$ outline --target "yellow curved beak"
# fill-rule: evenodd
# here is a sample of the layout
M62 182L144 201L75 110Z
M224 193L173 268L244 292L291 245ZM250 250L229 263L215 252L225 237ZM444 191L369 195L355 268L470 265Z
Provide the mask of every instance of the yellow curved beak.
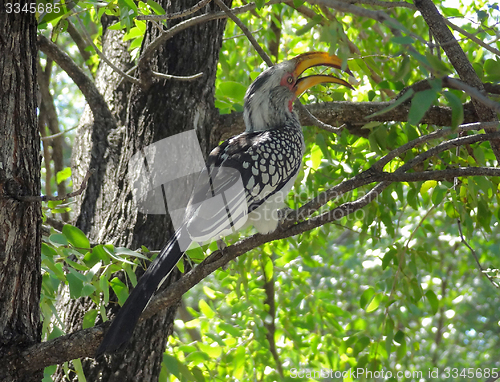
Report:
M338 57L334 55L330 55L325 52L310 52L298 56L292 59L296 61L296 66L293 73L296 79L306 70L315 66L328 66L343 70L342 69L342 60ZM297 97L298 97L306 90L320 83L334 83L342 85L352 89L355 89L347 82L334 76L328 75L312 75L298 79L294 92ZM352 74L348 67L344 71L352 75Z

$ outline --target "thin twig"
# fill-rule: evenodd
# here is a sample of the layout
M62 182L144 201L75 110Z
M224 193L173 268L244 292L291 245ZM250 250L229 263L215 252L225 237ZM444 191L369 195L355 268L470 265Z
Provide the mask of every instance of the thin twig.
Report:
M287 221L285 228L289 227L290 221L302 219L306 219L330 201L335 199L361 186L375 182L383 181L365 196L367 198L372 198L371 192L378 192L378 186L382 188L380 192L393 182L404 181L413 181L430 180L417 175L403 174L428 159L442 152L451 148L463 145L486 141L495 138L500 137L500 131L495 133L479 134L456 138L444 142L420 154L400 167L393 173L383 173L378 170L377 162L367 170L345 181L322 192L301 207L293 213L287 215ZM309 219L307 224L314 228L324 224L324 221L330 219L328 214L336 214L339 216L344 216L354 208L356 210L359 203L365 206L363 199L358 199L357 204L350 203L346 203L315 218ZM452 171L457 169L449 169L449 173L439 173L439 179L448 177L458 176ZM499 176L496 171L484 170L491 176ZM461 174L466 174L468 170L462 170ZM425 176L434 176L428 172ZM289 216L292 220L288 220Z
M110 111L106 102L93 81L72 59L55 44L42 35L38 34L37 39L39 49L56 62L69 76L82 92L92 112L95 120L113 121L113 116Z
M175 80L184 81L190 81L194 80L203 76L203 72L198 73L194 75L188 76L180 76L165 74L153 71L152 70L152 75L155 77L163 79L171 80L171 79Z
M395 36L401 36L401 30L407 30L401 23L384 12L379 10L375 11L359 7L347 2L336 0L307 0L311 4L322 5L333 8L339 11L351 13L355 15L372 19L384 24L389 27ZM420 36L413 33L409 33L412 37L424 44L428 42ZM408 49L412 49L411 45L407 45Z
M295 107L297 107L302 114L303 112L310 121L310 124L329 132L339 135L342 131L344 127L335 127L325 123L320 120L315 116L297 99L294 103Z
M487 50L498 56L500 56L500 50L496 49L497 48L492 47L483 41L472 34L466 31L462 28L454 24L448 20L444 19L445 23L450 27L456 31L470 39L472 41L481 46Z
M191 27L206 22L229 17L228 14L224 12L214 12L190 18L177 24L163 33L163 34L159 36L150 44L146 47L138 62L138 66L144 68L148 66L151 57L156 49L157 49L168 40L178 33ZM239 7L230 9L234 15L250 11L256 8L256 3L249 3L249 4ZM283 3L290 0L270 0L265 4L268 5Z
M152 21L169 20L178 18L186 16L191 14L195 12L203 7L208 4L212 0L200 0L199 2L190 8L185 10L169 14L159 15L143 15L137 16L137 20L147 20Z
M368 5L378 6L386 8L394 8L401 7L411 9L416 9L414 5L410 3L404 1L398 2L394 2L375 0L350 0L349 3L354 4L354 3Z
M223 41L226 41L247 36L244 34L237 34L232 36L223 38ZM262 31L263 29L264 28L259 28L254 31L250 31L250 33L255 34Z
M461 125L456 129L449 128L447 129L440 129L428 134L415 139L391 151L375 163L371 168L377 171L382 171L383 167L392 160L409 150L417 146L432 140L456 133L465 132L463 131L480 130L486 128L499 126L500 122L480 122Z
M41 140L44 141L50 140L56 138L65 134L68 132L69 132L78 128L80 126L75 126L71 128L49 136L41 137Z
M47 195L39 196L30 196L10 195L13 197L21 201L32 202L60 201L68 199L72 197L80 195L86 189L88 180L95 171L95 169L89 169L86 174L81 184L80 188L76 191L64 195L52 196L45 196Z
M225 5L221 0L215 0L215 3L226 13L229 18L235 22L245 35L248 39L254 48L261 57L266 63L270 67L274 65L271 59L267 54L262 48L245 25L241 21L232 11L232 10Z
M469 244L466 240L463 234L460 219L457 219L458 228L461 240L464 245L469 249L475 260L479 270L480 270L481 274L485 276L491 283L491 284L497 288L500 288L500 285L495 281L493 279L480 264L478 257L475 251Z
M92 39L89 35L85 27L79 17L76 18L83 32L83 36L87 43L87 44L91 45L101 59L117 73L121 75L125 79L135 84L140 86L141 84L139 80L129 75L119 68L104 55L97 47L94 43Z
M444 77L443 80L444 84L448 83L457 89L464 91L474 99L486 106L494 110L498 113L500 113L500 104L492 100L488 97L483 94L476 88L466 84L459 80L452 78L448 77Z

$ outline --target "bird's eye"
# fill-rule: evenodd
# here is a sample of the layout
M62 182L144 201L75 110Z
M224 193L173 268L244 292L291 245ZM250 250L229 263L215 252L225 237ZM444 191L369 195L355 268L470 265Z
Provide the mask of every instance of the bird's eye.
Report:
M294 83L293 82L293 78L294 77L290 76L287 78L287 83L290 84Z

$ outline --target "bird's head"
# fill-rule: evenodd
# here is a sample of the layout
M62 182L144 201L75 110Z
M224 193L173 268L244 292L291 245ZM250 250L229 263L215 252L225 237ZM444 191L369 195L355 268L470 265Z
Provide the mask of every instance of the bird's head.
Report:
M293 111L293 101L306 90L319 83L336 83L353 89L348 82L330 75L314 75L298 78L305 70L315 66L328 66L341 69L342 60L338 57L324 52L310 52L298 56L290 60L279 63L261 73L249 87L244 98L244 120L247 132L254 132L266 130L285 125L291 119L295 119L298 123L298 117ZM347 67L345 71L351 74Z

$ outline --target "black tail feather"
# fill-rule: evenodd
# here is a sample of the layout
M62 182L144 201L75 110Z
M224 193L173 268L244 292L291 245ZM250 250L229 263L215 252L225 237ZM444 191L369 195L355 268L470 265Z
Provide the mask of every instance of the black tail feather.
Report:
M105 353L119 352L123 351L132 336L135 327L142 312L159 286L175 266L184 253L180 245L185 237L186 231L183 226L175 234L166 246L164 247L155 260L148 268L122 307L117 314L95 354L96 358Z

